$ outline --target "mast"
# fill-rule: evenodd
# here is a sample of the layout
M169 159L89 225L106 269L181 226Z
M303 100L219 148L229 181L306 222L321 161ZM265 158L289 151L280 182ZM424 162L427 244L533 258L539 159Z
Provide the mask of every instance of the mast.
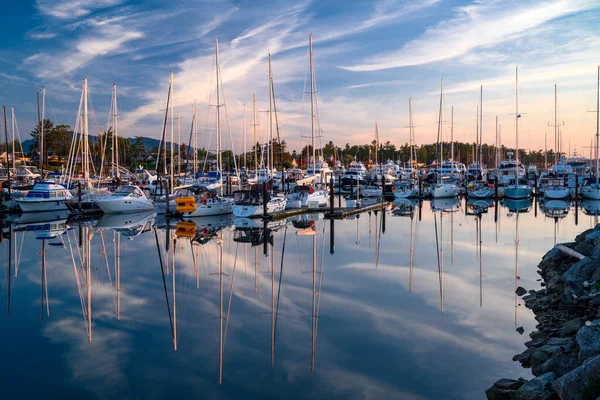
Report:
M600 140L599 135L600 137L600 64L598 67L598 86L596 90L596 185L598 185L598 151Z
M41 131L41 135L39 139L40 151L40 162L42 174L43 176L43 167L45 159L45 148L44 137L45 105L45 88L46 87L42 86L42 108ZM86 113L87 115L87 110Z
M256 130L257 124L256 103L256 97L257 96L253 95L253 134L254 162L254 170L255 174L258 174L257 152L257 139L256 134L257 134Z
M476 121L476 140L475 147L473 150L473 162L477 168L478 157L479 137L479 105L477 106Z
M518 121L520 116L518 110L518 65L516 68L516 105L515 122L516 140L515 171L515 185L518 185L519 181L518 182L519 160L519 156L518 133ZM517 214L517 219L518 217L518 212Z
M273 81L272 74L271 55L269 52L268 56L269 66L269 130L270 150L269 171L269 178L272 179L273 175L273 163L274 155L273 132Z
M483 125L482 121L483 109L483 87L481 84L480 91L480 102L479 129L479 169L481 174L483 179L483 163L482 142L482 137Z
M555 164L559 163L558 162L558 156L557 151L561 151L559 149L558 124L557 123L557 85L555 84L554 91L554 95L555 99L554 104L554 118L555 140Z
M172 71L170 74L170 84L171 102L172 104L170 108L171 114L171 144L170 171L169 175L170 179L170 190L173 191L174 181L174 123L174 105L173 107L174 101L174 74ZM167 196L170 193L166 193Z
M14 171L16 171L15 169L16 165L15 156L15 132L16 118L14 110L14 108L11 108L11 112L12 132L12 167ZM10 180L8 180L9 186L10 188ZM20 143L21 150L22 152L22 146ZM7 174L8 179L10 174ZM7 159L7 163L8 165L8 161Z
M116 175L114 172L112 176L120 176L119 167L119 153L118 130L118 117L117 94L117 87L115 82L113 85L113 101L114 105L113 112L113 122L114 132L113 139L114 143L113 160L116 166Z
M86 183L85 187L88 188L89 176L89 165L88 161L89 153L88 130L88 92L87 79L88 78L84 77L83 84L83 93L84 107L83 124L84 142L82 146L84 154L82 158L84 174L85 183Z
M499 150L498 131L498 116L496 116L495 133L495 167L496 171L498 167Z
M375 126L375 165L378 166L378 157L379 141L378 127L378 123L376 121Z
M451 160L454 161L454 146L453 131L454 125L453 127L454 113L454 106L452 106L451 109ZM452 173L454 173L454 165L452 168Z
M193 148L194 154L193 152L194 169L193 167L194 174L194 178L196 177L197 169L198 156L197 145L197 136L198 132L197 129L198 125L197 116L197 103L195 99L194 101L193 111L194 127L194 135Z
M178 174L180 177L181 171L181 148L180 127L180 123L181 121L180 112L178 112L177 121L177 153L178 161L177 166Z
M317 174L316 173L316 163L315 140L315 131L314 120L315 116L314 101L314 67L313 60L312 37L312 32L309 35L309 49L310 79L311 91L310 89L311 99L311 138L313 165L313 175Z
M218 39L215 39L215 54L216 76L216 85L217 121L217 166L219 173L219 177L222 173L222 169L221 138L220 115L220 95L219 91L220 77L219 69L218 46ZM223 188L220 184L220 191L221 197L223 194Z
M440 103L439 106L438 133L438 145L440 157L439 161L440 161L438 168L438 183L441 183L441 169L443 157L442 131L442 118L443 96L443 77L441 80Z
M243 106L244 110L243 123L243 127L242 131L243 135L243 142L244 162L244 169L247 173L247 141L246 120L246 103L244 103Z
M414 176L413 154L414 148L413 128L412 113L412 98L409 98L409 140L411 145L410 152L410 161L411 173L411 177Z
M7 164L6 162L7 177L8 193L10 198L11 193L10 184L10 174L8 158L8 136L7 129L6 110L6 106L3 105L3 111L4 133L6 145L6 158ZM13 142L13 164L14 162L14 140ZM1 194L0 192L0 196L3 196L2 192ZM10 277L10 273L9 271L9 275ZM14 135L14 130L13 133Z

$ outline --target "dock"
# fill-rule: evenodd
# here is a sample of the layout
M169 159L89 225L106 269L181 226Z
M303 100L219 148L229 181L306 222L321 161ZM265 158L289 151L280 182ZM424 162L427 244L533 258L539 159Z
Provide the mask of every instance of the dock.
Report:
M377 203L355 208L349 207L340 207L331 209L330 207L311 208L305 207L297 209L286 210L268 214L261 218L271 221L275 221L299 215L311 213L322 213L325 215L325 219L342 219L365 212L381 210L387 207L391 204L389 201L377 202Z

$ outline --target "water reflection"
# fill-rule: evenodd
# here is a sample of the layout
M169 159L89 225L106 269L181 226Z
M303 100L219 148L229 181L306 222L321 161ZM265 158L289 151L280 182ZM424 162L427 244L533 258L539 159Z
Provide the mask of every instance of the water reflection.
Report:
M0 262L8 273L3 283L10 319L3 312L0 319L12 337L27 336L27 346L37 344L38 354L27 354L31 361L52 353L63 355L51 377L92 391L100 397L110 392L108 382L125 364L150 372L152 380L128 371L126 377L138 387L149 385L140 395L158 391L157 397L169 397L160 387L181 391L188 398L200 389L212 397L335 398L368 397L367 388L378 397L413 398L477 398L500 375L524 373L510 358L522 348L524 338L513 331L517 323L529 331L536 325L529 311L521 308L513 291L519 285L535 289L539 259L556 241L571 240L577 232L595 223L597 203L580 202L582 227L575 226L576 205L506 201L502 203L438 199L434 202L395 201L391 210L378 210L346 220L327 220L318 212L278 221L248 220L216 217L184 220L157 220L153 214L102 217L96 221L75 221L48 216L35 220L4 221ZM86 374L72 373L88 365L86 360L116 355L103 372L86 367ZM134 386L120 386L116 397L131 397ZM551 226L556 227L554 237L545 237ZM45 323L39 325L40 303ZM536 219L533 206L540 208Z

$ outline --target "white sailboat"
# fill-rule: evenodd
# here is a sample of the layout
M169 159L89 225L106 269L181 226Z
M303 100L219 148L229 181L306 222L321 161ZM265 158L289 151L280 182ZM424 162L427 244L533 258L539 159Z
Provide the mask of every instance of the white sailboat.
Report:
M304 206L318 207L327 205L330 197L329 191L321 187L319 188L314 186L318 181L322 186L328 184L327 180L332 176L332 171L323 160L319 160L319 164L317 168L315 133L315 101L314 96L316 93L316 83L314 78L315 74L313 60L312 37L312 32L309 35L309 52L311 96L311 134L312 156L312 168L307 169L308 176L307 179L312 179L313 183L309 183L309 190L299 190L288 195L287 200L287 208L298 208ZM271 64L269 55L269 70Z
M441 173L442 172L438 172L437 183L433 185L431 192L432 198L449 198L456 197L460 194L460 189L455 183L444 182ZM440 102L438 124L438 142L440 158L439 159L439 164L442 165L443 155L442 124L443 102L443 78L441 81Z
M504 191L504 197L511 199L527 199L531 197L532 192L532 188L527 184L523 184L519 182L520 177L519 168L515 168L515 178L514 183L509 184ZM516 67L516 106L515 121L516 139L515 164L519 167L519 156L518 133L518 124L520 116L518 108L518 67Z
M483 89L481 85L480 98L478 133L479 161L476 161L469 167L470 175L475 176L479 176L482 178L471 183L467 192L467 196L470 198L481 199L490 198L494 196L494 189L490 187L485 179L487 174L487 170L483 164L482 151L482 137L483 125L482 121L483 109ZM474 166L474 171L471 167Z
M416 161L413 157L414 149L414 128L412 112L412 98L409 98L409 130L410 152L410 175L408 179L397 181L395 181L392 188L394 196L397 198L417 198L419 193L418 184L415 178L415 167Z
M597 117L596 128L596 158L595 179L595 183L585 186L581 190L581 194L584 199L596 200L600 200L600 194L599 171L599 161L598 159L600 155L599 153L600 145L599 146L600 138L599 139L600 131L600 66L598 66L597 93L597 106L596 113Z
M217 165L218 186L207 186L203 191L199 185L191 189L195 192L194 196L176 198L175 201L177 205L176 210L182 213L184 217L199 217L230 214L233 213L234 199L223 197L223 192L221 174L222 169L221 138L220 110L221 104L220 94L221 90L220 85L220 72L218 48L218 40L215 38L215 55L216 77L216 94L217 108L216 106L217 118L216 124L217 130ZM217 195L217 189L221 191Z

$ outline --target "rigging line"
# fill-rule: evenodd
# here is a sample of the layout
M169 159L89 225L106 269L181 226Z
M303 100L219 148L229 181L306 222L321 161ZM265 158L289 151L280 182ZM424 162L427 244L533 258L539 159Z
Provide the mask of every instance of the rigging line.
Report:
M274 338L276 338L277 325L278 317L278 313L280 300L281 288L283 272L284 258L288 226L286 222L282 247L281 257L280 270L280 274L278 287L277 300L275 317Z
M227 129L229 133L229 137L231 142L231 152L233 157L235 172L236 170L236 176L238 180L238 187L241 180L237 166L237 160L236 162L234 143L231 132L230 119L229 121L228 113L226 105L225 93L223 85L223 83L221 80L221 92L223 99L223 104L225 112L225 115L227 123ZM219 68L219 73L220 71L220 66Z
M69 245L72 262L76 279L76 282L81 305L84 322L86 329L86 333L89 339L90 332L88 325L86 308L82 290L81 287L81 283L77 269L70 237L67 231L67 236Z
M280 166L281 169L283 165L283 149L281 143L279 124L277 109L275 92L273 79L272 81L271 79L271 88L273 99L273 106L275 118L276 131L277 135L277 140L279 144Z
M101 257L105 259L109 282L110 283L111 291L112 292L113 285L107 256L106 248L105 244L104 231L101 231L101 235L102 251ZM115 314L116 312L116 301L115 294L113 291L112 295L113 301L113 305L115 308Z
M168 312L171 331L173 338L175 337L174 334L173 321L172 319L168 296L166 283L163 264L163 259L160 248L158 235L155 227L154 230L156 241L156 243L161 270L163 284L166 302Z
M234 287L237 262L237 258L239 245L239 242L236 242L235 258L234 261L230 291L227 313L225 328L223 342L223 347L225 344L227 335L229 318L230 314L232 299Z
M438 276L440 288L440 292L442 290L441 271L440 257L439 246L438 234L437 221L437 212L436 214L434 210L434 221L435 233L436 251L438 267Z

